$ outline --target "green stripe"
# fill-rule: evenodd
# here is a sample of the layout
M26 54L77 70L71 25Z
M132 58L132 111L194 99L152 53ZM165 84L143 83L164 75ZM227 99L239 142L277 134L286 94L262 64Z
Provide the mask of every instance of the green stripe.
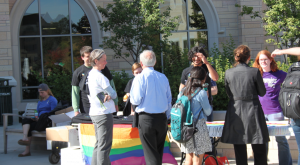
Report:
M94 147L86 146L82 145L82 147L84 154L85 155L89 157L92 157L93 153Z
M136 146L125 148L123 148L111 149L110 155L114 155L121 154L131 151L141 149L143 149L142 145L138 145Z

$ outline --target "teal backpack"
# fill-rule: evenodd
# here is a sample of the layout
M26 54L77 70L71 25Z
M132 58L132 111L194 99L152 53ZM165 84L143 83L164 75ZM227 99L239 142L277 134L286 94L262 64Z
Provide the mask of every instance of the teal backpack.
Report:
M192 112L190 106L190 101L187 96L183 95L184 90L183 88L179 98L177 99L176 103L172 106L171 113L171 132L173 139L180 143L186 142L184 141L183 132L183 126L188 125L186 126L191 126L193 123L193 117ZM202 88L200 88L196 90L194 94L192 94L192 97L196 95L201 89Z

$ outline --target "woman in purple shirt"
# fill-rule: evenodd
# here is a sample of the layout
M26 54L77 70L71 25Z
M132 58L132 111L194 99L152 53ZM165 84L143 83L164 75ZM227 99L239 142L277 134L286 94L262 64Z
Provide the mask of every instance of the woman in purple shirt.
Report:
M31 118L25 118L22 120L23 134L23 138L18 141L18 144L27 146L24 152L18 155L18 157L20 157L31 156L30 149L31 135L32 137L31 131L34 130L35 130L35 128L38 123L39 117L42 115L40 114L51 112L57 105L57 100L53 95L50 89L47 84L40 84L38 88L39 94L39 101L37 107L38 116L34 118L30 119Z
M280 121L284 120L284 118L281 107L279 103L278 98L280 90L280 87L286 77L287 73L281 70L279 70L275 61L271 56L270 52L266 50L263 50L258 53L253 65L255 67L259 69L263 79L266 89L266 93L263 97L259 96L260 102L265 115L266 121ZM285 136L275 136L278 146L278 151L279 165L292 165L292 160L290 152L289 145ZM268 142L267 145L267 152L268 150Z

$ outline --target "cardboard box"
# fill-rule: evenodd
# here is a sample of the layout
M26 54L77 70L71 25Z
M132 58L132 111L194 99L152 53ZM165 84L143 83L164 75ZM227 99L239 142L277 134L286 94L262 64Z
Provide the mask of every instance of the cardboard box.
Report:
M71 106L69 107L55 112L55 116L56 115L69 112L72 111L73 111L73 107Z
M65 148L61 149L61 165L85 165L85 161L83 156L82 151L80 148L72 147L68 148Z
M70 126L61 126L57 127L54 127L46 128L46 140L57 141L68 142L70 143L69 146L79 146L79 137L77 128Z
M74 112L72 107L68 107L68 108L55 112L55 115L52 115L48 117L52 120L53 124L53 126L60 126L69 125L71 124L71 120L73 116L74 118Z

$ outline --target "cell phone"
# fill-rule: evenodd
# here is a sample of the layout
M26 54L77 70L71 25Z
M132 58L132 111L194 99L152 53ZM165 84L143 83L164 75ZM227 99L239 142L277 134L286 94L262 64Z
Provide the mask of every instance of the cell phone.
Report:
M105 97L104 93L101 92L97 94L98 99L103 103L104 103L104 99Z

